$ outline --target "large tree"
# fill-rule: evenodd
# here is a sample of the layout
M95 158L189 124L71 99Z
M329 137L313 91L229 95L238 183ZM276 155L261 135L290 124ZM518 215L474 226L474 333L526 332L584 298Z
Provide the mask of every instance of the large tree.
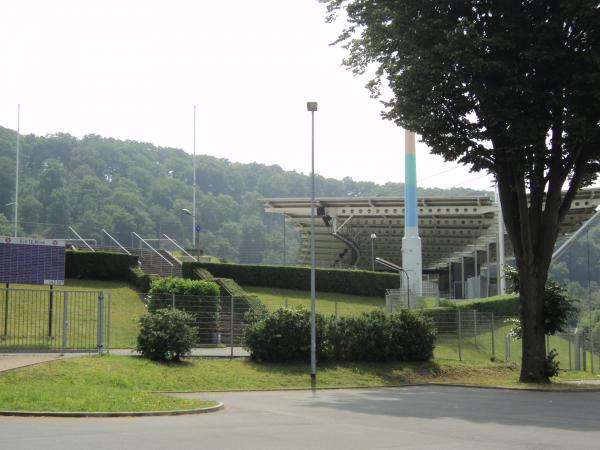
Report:
M494 175L498 185L506 229L513 246L520 278L521 318L523 333L522 381L546 381L543 295L552 253L560 226L578 190L589 184L597 177L600 155L600 8L598 0L542 0L516 1L494 0L320 0L328 5L328 19L333 21L341 10L350 23L338 39L350 52L344 63L359 74L374 66L376 71L368 86L375 96L384 96L384 116L400 126L418 133L435 154L470 165L474 171L484 170Z

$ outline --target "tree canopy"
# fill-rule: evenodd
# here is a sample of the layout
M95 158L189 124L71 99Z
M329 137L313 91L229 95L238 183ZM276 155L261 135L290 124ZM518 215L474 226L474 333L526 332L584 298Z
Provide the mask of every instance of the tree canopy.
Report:
M474 171L486 170L494 175L498 184L506 228L514 249L521 282L520 287L524 345L521 380L544 380L543 291L559 227L577 191L597 178L600 164L600 11L596 0L556 0L508 2L497 0L468 0L445 2L414 0L320 0L328 5L328 20L334 20L340 11L344 11L349 25L338 39L350 52L345 64L359 74L374 66L376 71L368 86L375 97L383 97L384 117L422 136L423 141L446 159L470 165Z

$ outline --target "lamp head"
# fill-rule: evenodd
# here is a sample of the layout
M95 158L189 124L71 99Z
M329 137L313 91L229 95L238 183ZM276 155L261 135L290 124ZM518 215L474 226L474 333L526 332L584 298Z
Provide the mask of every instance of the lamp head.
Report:
M308 111L313 112L317 111L318 105L318 103L316 102L307 102L307 109Z

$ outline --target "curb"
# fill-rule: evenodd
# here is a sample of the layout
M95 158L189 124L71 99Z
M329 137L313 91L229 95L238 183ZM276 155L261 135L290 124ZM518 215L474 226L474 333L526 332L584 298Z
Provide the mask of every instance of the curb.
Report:
M140 417L163 416L196 415L221 411L225 408L223 403L219 403L210 407L184 410L164 411L129 412L45 412L23 411L0 411L0 416L29 417L50 417L73 418L104 418L127 417Z

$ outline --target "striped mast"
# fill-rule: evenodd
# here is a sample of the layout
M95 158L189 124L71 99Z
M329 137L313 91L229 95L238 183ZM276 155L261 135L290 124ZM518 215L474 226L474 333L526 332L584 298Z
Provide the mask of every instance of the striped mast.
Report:
M419 236L418 225L417 187L416 178L416 137L414 133L405 129L405 185L404 202L405 206L404 227L404 236L402 242L402 266L409 276L409 285L413 295L422 295L422 264L421 241Z

